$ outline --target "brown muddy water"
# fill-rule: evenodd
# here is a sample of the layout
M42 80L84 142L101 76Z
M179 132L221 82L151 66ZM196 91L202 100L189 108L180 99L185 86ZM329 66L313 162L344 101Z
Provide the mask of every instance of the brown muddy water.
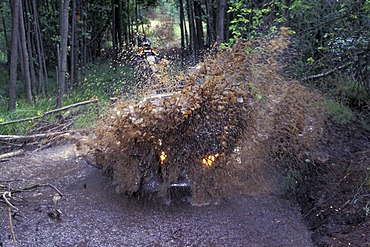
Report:
M52 184L64 194L59 201L53 200L56 191L49 187L43 187L18 193L25 201L15 203L19 210L13 213L14 234L18 242L18 246L252 246L313 246L310 237L310 233L302 222L298 207L272 194L242 195L222 200L216 204L204 206L193 206L184 202L167 205L159 201L155 202L133 199L116 193L114 182L109 178L103 176L101 171L89 165L75 156L74 145L68 144L37 152L27 153L22 157L13 158L9 161L0 163L0 181L17 180L21 179L25 181L12 182L11 187L16 188L33 184ZM4 247L13 246L12 236L10 232L8 215L6 206L3 202L0 206L0 246ZM58 219L49 216L57 210L62 213Z

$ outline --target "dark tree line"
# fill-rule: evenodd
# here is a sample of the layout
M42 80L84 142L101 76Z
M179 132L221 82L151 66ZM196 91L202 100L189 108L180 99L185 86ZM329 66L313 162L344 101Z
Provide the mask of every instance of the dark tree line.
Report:
M167 0L177 8L176 17L181 35L179 42L183 50L196 57L202 50L215 44L232 43L238 38L252 39L261 36L275 35L281 26L289 26L292 33L292 47L296 52L292 55L291 74L302 80L313 80L332 73L344 72L361 82L365 89L370 93L370 51L369 32L370 20L370 4L368 0L340 0L336 1L280 0L253 1L249 0ZM51 74L56 73L58 94L57 106L62 105L64 94L78 87L81 74L89 63L94 63L103 55L114 61L119 58L119 54L130 50L135 43L137 33L145 33L147 22L146 13L159 5L163 5L164 0L104 0L100 1L86 0L60 0L56 1L14 0L7 1L3 0L0 4L2 19L2 35L7 48L10 79L9 84L9 110L15 110L18 79L24 84L25 97L31 104L37 95L46 95L51 90L49 80ZM8 9L8 16L11 21L5 20Z

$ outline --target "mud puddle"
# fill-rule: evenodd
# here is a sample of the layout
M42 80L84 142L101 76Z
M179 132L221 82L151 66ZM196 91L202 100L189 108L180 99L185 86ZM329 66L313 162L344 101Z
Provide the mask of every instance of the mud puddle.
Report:
M11 185L17 187L36 183L41 184L51 183L64 194L59 201L53 200L56 191L46 186L19 194L27 201L17 204L18 210L13 216L14 232L19 246L313 246L310 237L310 233L302 223L299 208L273 195L241 196L224 200L217 204L199 207L184 203L169 205L147 201L138 201L116 193L112 180L102 175L101 171L76 158L73 145L65 145L34 153L28 153L23 157L14 158L7 162L0 163L0 181L22 179L24 182L15 182ZM4 204L0 204L0 246L13 246L9 225L7 210ZM60 217L52 217L58 209L61 213Z

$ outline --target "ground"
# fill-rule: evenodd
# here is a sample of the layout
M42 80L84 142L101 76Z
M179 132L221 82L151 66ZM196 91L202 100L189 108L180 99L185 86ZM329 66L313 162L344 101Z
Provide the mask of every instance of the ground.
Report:
M169 205L159 202L132 199L115 192L115 187L110 178L103 176L101 171L91 166L75 156L73 144L58 146L37 152L29 152L23 157L14 158L7 162L0 163L1 167L0 181L25 179L22 181L13 181L12 188L32 184L51 184L62 192L63 196L59 201L54 189L47 187L41 187L35 190L19 193L27 201L15 203L19 210L13 213L14 234L20 246L211 246L313 246L309 232L302 220L297 204L272 194L242 195L222 200L217 203L200 207L180 202ZM9 226L9 220L6 207L1 203L0 212L0 246L13 246L12 235Z
M370 191L369 177L370 161L370 132L362 128L360 124L353 123L348 125L344 125L329 123L325 129L324 137L322 143L317 147L316 157L309 161L303 172L303 180L298 193L298 201L301 205L303 218L312 232L312 238L316 246L370 246L370 217L369 213Z
M12 188L23 187L33 184L52 184L62 192L63 196L60 200L56 196L56 191L46 185L17 195L27 201L13 202L18 208L17 212L13 211L14 234L20 246L115 246L119 245L168 246L223 246L227 245L240 246L370 246L370 217L366 215L369 204L369 185L366 171L370 166L370 132L361 128L357 124L343 125L328 123L325 129L324 137L310 156L303 157L300 173L301 179L296 194L288 199L282 198L280 194L264 193L249 195L240 195L222 200L215 204L200 207L196 207L181 202L168 205L158 202L134 200L115 192L115 185L110 178L103 176L102 172L76 157L74 143L59 145L39 151L27 151L25 156L12 158L5 162L0 162L0 180L3 185L13 179ZM0 200L0 246L13 246L6 204Z

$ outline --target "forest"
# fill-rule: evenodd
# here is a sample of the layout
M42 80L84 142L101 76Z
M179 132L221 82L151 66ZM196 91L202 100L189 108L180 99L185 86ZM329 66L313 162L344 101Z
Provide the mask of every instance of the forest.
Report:
M57 0L0 0L0 152L12 152L16 149L40 145L34 138L46 136L51 140L60 135L80 130L79 134L94 126L95 138L89 146L100 146L95 154L106 170L117 170L122 174L116 175L121 187L133 186L132 194L136 193L136 183L127 178L136 171L136 164L126 171L121 166L123 161L129 163L137 150L149 153L143 160L148 164L157 158L180 162L178 156L167 157L171 152L183 154L182 166L203 159L211 169L215 160L230 161L234 149L242 143L249 147L240 150L256 164L275 163L284 171L284 189L302 208L302 217L313 233L312 240L319 246L327 246L331 243L347 243L368 244L370 239L364 234L370 225L370 165L368 156L370 149L370 0L266 0L262 1L240 0ZM137 65L141 36L146 37L159 54L162 73L153 86L141 75ZM158 110L150 103L146 103L143 91L162 90L173 84L180 85L180 96L164 100L162 114L153 114ZM199 166L195 177L199 183L209 180L219 192L229 183L230 170L214 169L211 178L208 171ZM146 137L158 136L160 145L168 145L168 153L157 154L158 144ZM253 170L248 166L241 168L236 163L233 175L247 174ZM196 187L200 196L213 194L206 189ZM197 154L182 151L198 145ZM130 103L144 99L137 107L132 108ZM343 205L338 211L332 212L332 206ZM169 182L172 178L172 171L166 171ZM141 122L129 117L135 113ZM262 140L264 134L273 140ZM170 126L174 121L179 129ZM209 134L203 131L208 128L212 129ZM360 168L352 168L357 161ZM244 137L245 132L251 133L250 137ZM215 148L220 152L212 156ZM199 133L196 139L192 133Z
M127 0L96 1L1 1L0 55L2 80L1 84L2 110L6 104L9 111L15 111L18 101L25 101L32 104L45 97L56 97L56 106L62 106L64 96L82 87L87 68L100 63L112 63L129 64L127 55L134 51L138 34L144 34L152 40L154 45L161 50L175 50L184 56L198 60L203 52L215 45L229 46L239 38L251 40L257 37L266 37L275 35L281 26L290 27L291 43L287 57L288 63L287 74L305 83L325 87L331 90L342 90L351 86L359 97L370 92L369 77L369 1L262 1L258 3L251 1L202 0L193 1ZM349 104L358 104L355 99L350 99Z

